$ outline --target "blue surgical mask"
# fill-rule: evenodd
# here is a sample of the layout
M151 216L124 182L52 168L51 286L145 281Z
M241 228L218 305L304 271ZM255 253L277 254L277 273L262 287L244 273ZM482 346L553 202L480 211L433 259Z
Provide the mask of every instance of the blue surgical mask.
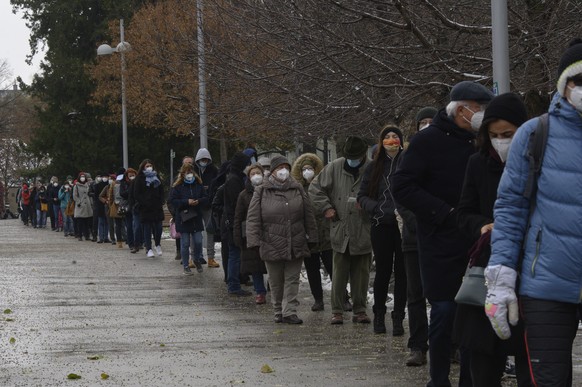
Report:
M357 168L361 163L361 159L346 159L348 165L352 168Z

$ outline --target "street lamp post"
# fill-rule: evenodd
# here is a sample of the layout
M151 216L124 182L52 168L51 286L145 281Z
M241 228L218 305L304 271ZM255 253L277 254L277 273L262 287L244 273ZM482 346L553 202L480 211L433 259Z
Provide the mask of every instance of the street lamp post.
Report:
M205 53L203 29L203 0L197 0L197 40L198 62L199 95L200 132L200 148L208 148L207 129L206 93L205 66Z
M494 93L497 95L505 93L510 91L509 62L508 23L507 4L507 0L491 0L492 28L492 49L493 69Z
M106 44L100 45L97 50L97 55L109 55L118 52L121 56L121 84L122 106L122 130L123 152L123 166L126 170L128 167L128 149L127 126L126 100L125 85L125 75L126 71L125 52L131 50L131 45L124 40L124 24L123 19L120 19L120 43L114 48Z

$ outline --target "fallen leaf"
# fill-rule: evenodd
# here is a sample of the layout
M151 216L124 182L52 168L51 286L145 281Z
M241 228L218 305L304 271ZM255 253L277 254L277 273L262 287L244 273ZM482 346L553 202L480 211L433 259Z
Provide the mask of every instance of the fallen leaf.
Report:
M71 373L67 375L67 379L75 380L77 379L81 379L81 376L77 374L73 373Z
M166 344L162 343L161 342L160 347L165 347L165 345Z
M15 320L12 318L5 318L5 321L9 322L13 322Z
M13 337L12 336L9 340L10 344L14 344L16 341L17 340Z
M109 378L109 375L105 373L101 373L101 379L105 380Z
M101 355L91 355L93 356L88 356L87 359L90 360L98 360L103 358L103 356Z
M10 309L6 309L2 312L5 314L11 314L12 312L12 310Z
M281 334L285 332L282 330L276 330L272 332L275 334Z
M261 368L261 373L271 373L275 371L268 365L268 364L264 364Z

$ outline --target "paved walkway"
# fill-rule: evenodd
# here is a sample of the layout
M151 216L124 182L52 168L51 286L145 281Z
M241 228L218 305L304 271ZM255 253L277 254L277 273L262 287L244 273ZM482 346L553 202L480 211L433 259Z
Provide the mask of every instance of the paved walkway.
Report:
M11 314L0 314L0 386L108 385L113 386L214 386L237 385L258 386L423 386L427 379L428 367L411 368L404 366L407 337L396 338L384 335L373 335L371 325L356 325L348 322L342 326L331 326L328 300L325 312L310 312L311 298L307 284L301 285L299 315L305 320L302 326L292 326L273 323L270 305L254 305L253 298L234 298L225 292L222 269L205 269L204 273L185 277L174 258L174 240L164 240L161 245L166 253L161 257L147 259L143 253L130 254L128 250L64 237L61 233L25 228L19 220L0 220L0 312L10 308ZM580 355L576 356L576 379L582 384ZM73 373L81 376L80 380L67 380L67 375ZM274 372L262 373L260 369L267 364ZM101 379L102 372L110 376L106 381ZM458 368L453 367L453 374L458 374Z

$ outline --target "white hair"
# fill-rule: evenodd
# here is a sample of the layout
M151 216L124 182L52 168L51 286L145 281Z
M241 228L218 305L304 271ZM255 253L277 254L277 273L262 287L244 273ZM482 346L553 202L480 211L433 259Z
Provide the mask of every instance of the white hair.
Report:
M469 102L465 101L451 101L446 107L446 112L448 117L454 118L456 115L457 108L460 106L464 106L469 104Z

